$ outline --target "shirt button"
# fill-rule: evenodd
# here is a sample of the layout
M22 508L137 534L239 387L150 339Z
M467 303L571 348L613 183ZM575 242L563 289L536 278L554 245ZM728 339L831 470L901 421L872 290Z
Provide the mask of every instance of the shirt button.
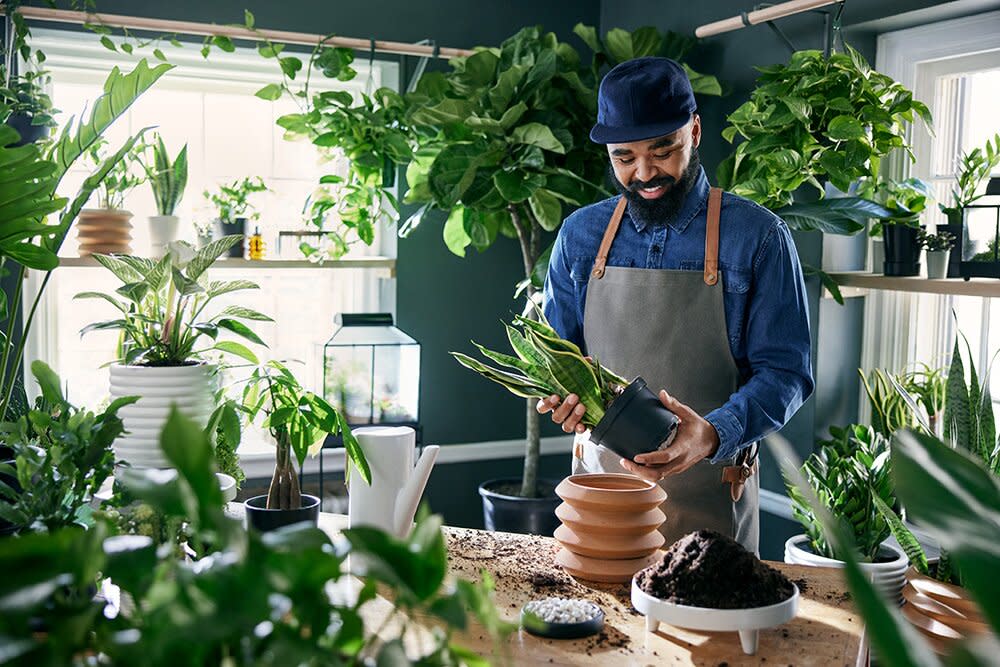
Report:
M661 251L661 247L659 245L655 244L653 244L651 249L653 253L658 253Z

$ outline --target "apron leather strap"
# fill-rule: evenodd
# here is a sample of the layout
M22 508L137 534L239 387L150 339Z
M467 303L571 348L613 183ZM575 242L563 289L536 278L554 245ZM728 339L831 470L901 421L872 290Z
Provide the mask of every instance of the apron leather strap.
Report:
M759 465L757 456L759 444L755 443L740 452L734 465L723 467L722 482L730 484L730 491L733 502L738 502L742 496L746 481L759 470Z
M717 284L719 267L718 268L719 232L722 192L721 188L711 188L709 193L706 225L704 271L704 282L710 286Z
M592 271L592 277L600 279L604 276L606 264L610 250L618 230L625 210L627 205L627 199L623 196L621 196L612 216L601 243Z

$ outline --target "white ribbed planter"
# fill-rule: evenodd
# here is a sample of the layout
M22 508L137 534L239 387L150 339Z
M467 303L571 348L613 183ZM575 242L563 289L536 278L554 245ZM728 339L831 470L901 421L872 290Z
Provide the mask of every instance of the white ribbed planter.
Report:
M113 443L116 458L125 460L135 468L161 468L169 466L159 446L159 435L173 406L203 427L214 409L215 366L205 364L165 367L131 366L116 364L110 368L111 385L110 392L113 399L126 396L141 396L137 403L123 407L118 413L123 421L126 432Z
M909 566L909 562L902 550L888 543L882 543L879 554L886 562L860 563L861 569L869 574L876 586L880 588L889 599L900 602L902 589L905 582L905 573ZM807 535L801 534L790 538L785 542L784 563L824 567L844 568L843 561L828 558L815 554L809 545Z
M151 250L154 257L162 257L166 251L167 244L176 240L179 221L179 217L172 215L159 215L155 216L149 216L150 229Z

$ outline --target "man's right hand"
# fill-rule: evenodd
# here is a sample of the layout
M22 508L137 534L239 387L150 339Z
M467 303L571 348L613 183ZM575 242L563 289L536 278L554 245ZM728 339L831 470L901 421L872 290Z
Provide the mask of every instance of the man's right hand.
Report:
M567 433L583 433L587 428L580 422L585 413L585 406L579 403L578 395L569 394L563 402L559 396L555 394L539 401L536 407L540 414L551 412L553 422L562 426L562 430Z

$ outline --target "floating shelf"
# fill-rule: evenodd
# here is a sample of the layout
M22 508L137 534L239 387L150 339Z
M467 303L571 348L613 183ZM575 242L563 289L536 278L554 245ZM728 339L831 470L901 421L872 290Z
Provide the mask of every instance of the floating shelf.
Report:
M973 278L967 281L960 278L936 279L929 279L921 277L890 277L864 272L839 272L830 274L834 281L843 288L842 293L844 297L862 296L869 290L883 290L922 293L984 297L1000 297L1000 280L987 278Z
M305 259L297 260L251 260L235 258L221 258L212 265L212 269L248 269L252 270L261 269L375 269L389 277L395 277L396 259L378 256L373 257L353 258L326 261L322 263L311 262ZM101 266L91 257L60 257L60 267L83 267L88 268Z

